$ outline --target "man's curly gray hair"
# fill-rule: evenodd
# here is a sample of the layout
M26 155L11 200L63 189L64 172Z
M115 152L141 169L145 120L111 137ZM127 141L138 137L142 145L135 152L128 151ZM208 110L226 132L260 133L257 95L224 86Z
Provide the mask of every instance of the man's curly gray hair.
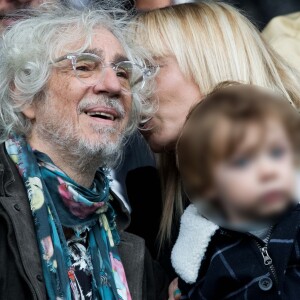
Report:
M30 133L32 123L20 112L33 102L44 98L48 80L51 74L52 64L62 52L79 53L85 50L90 43L94 29L98 27L107 29L119 40L130 60L143 64L146 54L143 49L137 48L130 42L132 38L128 28L129 18L123 11L117 10L110 11L97 8L87 8L80 10L70 7L66 7L59 4L46 4L37 9L24 11L19 15L23 18L5 31L0 42L0 142L4 142L12 131L26 135ZM151 84L141 91L133 91L133 109L129 126L127 133L130 133L137 128L142 116L150 115L153 108L147 100ZM74 45L74 41L83 41L81 48L71 48L70 45Z

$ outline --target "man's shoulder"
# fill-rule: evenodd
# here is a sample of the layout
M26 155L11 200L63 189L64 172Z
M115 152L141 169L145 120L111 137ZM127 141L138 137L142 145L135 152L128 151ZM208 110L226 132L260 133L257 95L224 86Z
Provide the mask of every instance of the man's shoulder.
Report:
M123 261L134 262L135 260L136 264L139 260L142 264L144 262L146 249L145 242L143 238L127 232L121 232L120 235L120 243L118 247L119 252L121 257Z
M120 233L121 243L129 243L138 244L145 247L145 240L143 238L131 233L127 232L128 231L124 231Z

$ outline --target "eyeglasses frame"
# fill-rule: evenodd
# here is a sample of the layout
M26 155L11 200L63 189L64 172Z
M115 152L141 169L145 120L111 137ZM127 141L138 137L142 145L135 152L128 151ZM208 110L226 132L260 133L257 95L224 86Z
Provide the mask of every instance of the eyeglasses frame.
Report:
M143 81L142 85L140 89L142 90L143 89L148 78L149 78L155 75L159 71L160 67L159 65L149 65L144 67L134 62L128 60L122 61L120 61L116 63L112 62L108 62L107 64L104 64L102 58L97 55L96 54L83 52L84 53L73 53L67 54L58 58L54 61L54 63L58 63L66 59L71 60L72 66L72 68L75 73L75 74L79 81L89 86L78 78L76 71L76 66L77 58L82 55L86 55L91 56L97 59L101 62L102 62L102 67L105 68L110 67L115 71L119 63L130 63L141 70ZM90 85L90 86L94 86L95 85ZM152 71L150 70L154 70L154 72Z

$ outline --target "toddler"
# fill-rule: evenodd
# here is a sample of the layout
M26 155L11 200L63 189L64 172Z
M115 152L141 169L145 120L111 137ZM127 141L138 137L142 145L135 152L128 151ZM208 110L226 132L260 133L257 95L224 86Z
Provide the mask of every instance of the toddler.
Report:
M297 160L300 148L300 118L298 113L286 99L255 86L233 83L219 87L196 106L188 116L177 145L177 155L178 165L186 192L192 202L185 211L181 220L180 233L172 252L172 263L179 277L179 288L182 293L181 299L199 300L240 299L256 300L263 299L277 299L300 300L300 206L297 202L296 190L297 172Z

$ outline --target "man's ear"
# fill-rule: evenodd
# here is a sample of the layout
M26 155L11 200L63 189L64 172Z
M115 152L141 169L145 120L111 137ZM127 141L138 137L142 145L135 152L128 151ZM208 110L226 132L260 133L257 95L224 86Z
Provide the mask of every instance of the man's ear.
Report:
M34 105L31 104L31 105L22 110L22 112L25 116L27 118L31 120L34 120L36 117L36 110L34 106Z
M34 120L36 115L35 108L32 102L31 104L27 106L21 111L27 119L32 120ZM14 98L17 99L18 97L18 92L14 83L11 83L11 88L13 95L14 93Z

